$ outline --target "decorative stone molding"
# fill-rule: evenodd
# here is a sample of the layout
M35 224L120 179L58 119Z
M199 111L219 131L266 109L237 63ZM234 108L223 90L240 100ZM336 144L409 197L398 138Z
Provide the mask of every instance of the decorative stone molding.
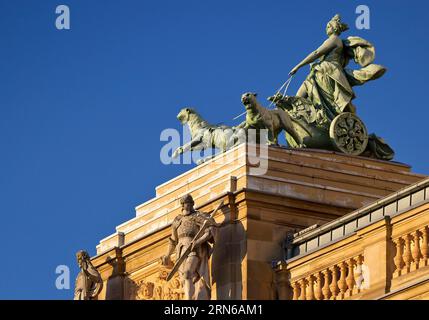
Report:
M184 295L183 286L177 273L168 283L166 279L171 269L163 267L153 276L150 276L146 278L135 281L129 278L127 279L127 283L130 289L129 290L130 295L129 300L184 300Z

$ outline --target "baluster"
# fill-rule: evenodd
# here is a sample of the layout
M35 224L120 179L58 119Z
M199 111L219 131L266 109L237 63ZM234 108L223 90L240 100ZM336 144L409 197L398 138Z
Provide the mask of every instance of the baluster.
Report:
M407 273L410 272L411 268L412 261L413 261L411 249L411 236L408 234L404 236L405 247L404 256L403 255L405 265L406 267L406 271Z
M291 284L291 286L293 290L293 296L292 300L298 300L299 298L300 289L299 287L299 283L296 281Z
M396 248L396 253L394 258L394 262L396 269L394 275L394 277L398 277L401 275L402 271L402 269L404 266L405 265L403 257L404 253L403 250L404 240L401 238L397 238L399 239L393 240Z
M347 292L349 297L353 295L353 291L355 283L354 274L354 268L355 262L352 258L347 261L348 271L347 279L346 280L348 289Z
M306 300L306 282L305 278L302 278L300 281L301 294L300 295L299 300Z
M347 290L346 273L347 275L347 265L344 261L340 263L340 278L338 282L338 286L340 290L340 298L343 299L345 298L345 294Z
M329 300L330 296L330 290L329 285L330 281L329 276L330 272L329 269L325 269L327 270L322 271L324 282L324 284L322 290L324 300Z
M314 300L314 278L311 274L306 280L308 285L308 289L306 293L306 300Z
M338 283L337 266L334 265L333 267L329 268L331 272L332 279L331 280L330 289L331 295L331 299L334 300L336 299L339 292Z
M419 268L419 262L421 257L420 246L420 233L418 230L412 233L413 243L414 244L412 252L412 256L414 261L413 264L413 269L416 270Z
M428 238L428 227L426 226L421 230L422 236L422 243L421 248L423 264L425 266L429 265L428 264L429 255Z
M356 266L354 275L355 277L356 288L357 293L360 293L363 289L363 282L364 280L362 267L363 263L363 257L364 256L360 255L356 257Z
M316 277L316 282L314 295L316 300L321 300L323 299L322 288L322 276L321 272L318 272L315 277Z

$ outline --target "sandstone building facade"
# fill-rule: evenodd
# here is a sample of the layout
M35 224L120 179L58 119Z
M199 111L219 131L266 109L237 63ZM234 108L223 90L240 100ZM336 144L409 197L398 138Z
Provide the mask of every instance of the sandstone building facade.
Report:
M182 285L177 276L170 281L165 281L170 269L161 265L160 258L167 249L172 220L180 213L179 198L188 192L192 194L198 210L209 212L223 199L225 205L214 217L217 223L222 223L210 261L212 281L212 299L426 299L429 286L428 248L429 204L429 181L425 176L412 173L409 166L399 163L352 156L328 151L269 147L267 156L257 157L249 153L249 145L243 144L157 187L156 197L136 207L136 217L117 226L115 233L100 241L92 262L101 274L104 284L99 299L183 299ZM267 170L263 175L252 173L261 161L267 161Z

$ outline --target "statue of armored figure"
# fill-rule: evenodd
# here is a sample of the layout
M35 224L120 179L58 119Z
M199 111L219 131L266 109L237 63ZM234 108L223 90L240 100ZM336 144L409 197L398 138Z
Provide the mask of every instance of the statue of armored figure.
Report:
M101 291L103 287L103 282L100 274L96 268L93 265L90 260L89 254L83 250L79 250L76 255L78 264L80 268L80 271L76 279L75 286L74 296L74 300L94 300L98 295Z
M184 259L178 270L180 279L183 284L185 300L210 300L211 296L211 283L209 271L208 262L212 252L215 240L215 233L218 225L210 215L194 210L194 201L191 195L188 194L180 199L182 207L182 214L177 216L172 223L172 233L169 239L169 246L167 254L161 258L162 264L166 266L171 265L170 255L175 251L176 253L176 263L181 257ZM195 239L198 233L202 235ZM186 258L181 256L188 254ZM202 234L200 230L204 229Z

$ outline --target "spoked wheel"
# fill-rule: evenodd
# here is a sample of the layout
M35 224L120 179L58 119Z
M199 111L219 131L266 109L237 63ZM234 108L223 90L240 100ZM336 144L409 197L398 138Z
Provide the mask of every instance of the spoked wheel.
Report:
M363 122L354 114L349 112L345 112L335 117L330 126L329 132L332 143L335 148L344 153L351 155L358 155L362 154L365 150L367 146L368 142L368 135L367 130Z

